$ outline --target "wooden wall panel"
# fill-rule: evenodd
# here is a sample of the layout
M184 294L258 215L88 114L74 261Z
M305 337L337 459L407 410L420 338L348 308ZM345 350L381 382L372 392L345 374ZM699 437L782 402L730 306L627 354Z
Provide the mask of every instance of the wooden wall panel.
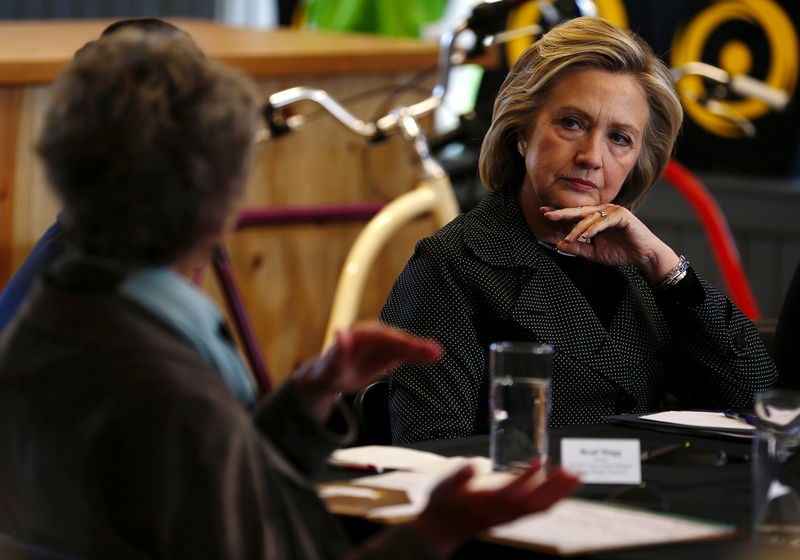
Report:
M11 193L9 207L11 214L8 225L0 225L0 228L8 227L12 237L7 242L0 242L0 251L4 251L2 264L7 270L0 269L0 285L4 284L10 275L24 260L39 237L53 223L59 205L47 186L43 168L35 151L35 144L41 127L41 123L50 98L50 88L46 86L33 86L24 88L18 88L18 110L13 146L10 151L12 160L13 178L10 183ZM10 90L15 88L9 87L5 90Z
M0 282L9 277L12 270L12 250L14 187L17 168L16 164L17 142L17 137L23 92L22 88L13 86L0 87Z
M43 171L33 148L50 95L49 84L79 46L96 37L109 21L0 22L0 163L0 289L54 219L59 207L46 186ZM283 30L269 33L237 29L198 20L175 20L176 24L187 30L210 56L254 75L264 95L298 85L324 88L362 118L370 119L396 86L404 84L436 63L436 46L415 41L354 35L300 33ZM339 270L361 224L334 224L268 228L236 233L230 241L231 263L276 382L284 378L295 364L320 350ZM259 146L247 190L245 205L251 207L388 200L414 186L417 167L403 142L395 138L377 146L368 146L339 127L321 114L300 131ZM417 239L434 231L433 222L422 220L394 239L370 280L362 315L375 318L391 284L410 254ZM202 285L217 301L222 301L211 274L206 273ZM413 90L404 97L391 97L389 107L418 100L420 93Z

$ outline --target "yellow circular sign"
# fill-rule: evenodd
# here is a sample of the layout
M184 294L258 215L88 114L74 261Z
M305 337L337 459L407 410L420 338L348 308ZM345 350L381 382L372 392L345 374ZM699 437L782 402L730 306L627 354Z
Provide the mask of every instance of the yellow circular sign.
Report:
M673 38L671 65L677 68L688 62L700 61L721 67L732 75L747 74L751 71L753 56L748 46L740 41L732 40L723 45L715 61L702 60L703 49L709 37L721 25L729 21L740 20L759 27L765 35L769 45L770 66L764 79L767 84L792 94L796 87L798 68L798 39L792 21L780 6L772 0L723 0L714 3L696 15L687 27ZM695 76L685 76L676 84L687 113L699 126L716 135L733 138L744 136L742 129L726 117L711 111L696 99L705 97L706 93L702 78ZM769 112L769 106L757 98L718 101L734 114L738 114L750 120L754 120Z
M509 14L507 25L507 30L521 29L540 22L541 12L538 6L538 2L528 1L513 9ZM627 14L622 0L595 0L599 16L622 28L628 28ZM534 42L536 37L532 35L515 38L507 43L506 54L509 67L513 65L522 52ZM547 0L552 4L555 0Z
M719 55L719 67L726 71L731 75L745 75L749 74L752 68L753 58L752 54L748 46L740 40L732 40L725 43L721 48Z

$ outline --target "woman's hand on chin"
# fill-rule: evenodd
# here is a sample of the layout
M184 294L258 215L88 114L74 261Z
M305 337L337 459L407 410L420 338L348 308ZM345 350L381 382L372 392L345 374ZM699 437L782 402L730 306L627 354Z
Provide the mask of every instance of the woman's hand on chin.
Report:
M554 222L565 221L574 222L572 229L556 246L560 251L583 257L591 261L607 265L636 265L644 272L652 285L658 285L679 262L679 257L673 250L655 235L632 213L624 207L612 204L566 208L541 207L540 209L547 220Z

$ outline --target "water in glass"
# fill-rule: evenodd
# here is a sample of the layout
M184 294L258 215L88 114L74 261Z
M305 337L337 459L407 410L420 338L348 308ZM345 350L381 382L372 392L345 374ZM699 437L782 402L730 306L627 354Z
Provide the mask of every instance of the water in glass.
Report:
M549 378L515 377L508 376L493 378L491 392L491 454L494 470L517 470L525 467L535 458L547 459L548 450L548 424L550 382Z

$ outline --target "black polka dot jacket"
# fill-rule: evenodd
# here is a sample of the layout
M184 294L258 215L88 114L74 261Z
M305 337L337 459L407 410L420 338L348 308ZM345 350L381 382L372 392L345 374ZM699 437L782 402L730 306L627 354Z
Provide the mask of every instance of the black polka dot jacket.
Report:
M602 422L605 416L659 410L667 391L683 406L714 409L752 405L754 394L773 386L778 373L753 324L726 297L697 275L700 297L689 304L654 291L636 267L618 267L627 285L608 328L604 327L585 298L535 238L524 220L514 191L500 190L489 193L475 209L462 215L430 237L421 240L390 293L381 314L381 321L439 341L446 350L439 364L404 366L390 374L390 410L394 443L474 435L488 432L488 345L497 340L524 340L553 344L551 426Z

